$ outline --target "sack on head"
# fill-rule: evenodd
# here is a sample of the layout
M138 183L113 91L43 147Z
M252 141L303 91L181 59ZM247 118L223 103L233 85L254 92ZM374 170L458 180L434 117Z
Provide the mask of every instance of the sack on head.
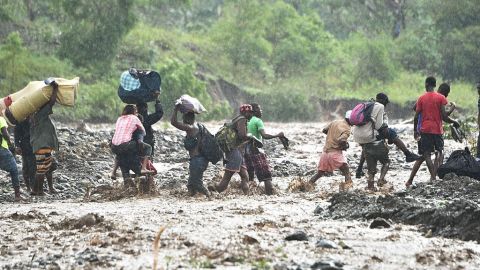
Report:
M213 164L215 164L223 158L223 153L214 136L210 133L206 127L201 124L199 124L200 133L201 135L199 145L199 150L202 155L209 161Z
M371 117L373 109L375 103L373 102L364 102L366 103L361 103L355 106L352 111L350 116L349 121L352 125L358 126L362 126L371 121Z

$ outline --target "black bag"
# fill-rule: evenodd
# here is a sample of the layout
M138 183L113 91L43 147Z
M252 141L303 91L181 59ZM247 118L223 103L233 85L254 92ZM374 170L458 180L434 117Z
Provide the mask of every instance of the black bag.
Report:
M213 164L215 164L223 158L223 153L214 136L210 133L206 127L201 124L198 124L200 133L200 139L199 150L202 155L209 161Z
M159 92L161 87L161 79L160 74L154 71L139 71L137 74L138 78L140 81L140 87L137 89L129 91L126 90L120 85L118 89L118 95L123 102L128 104L132 104L145 103L155 101L156 97L155 92Z
M449 173L453 173L459 176L467 176L475 179L480 181L480 162L477 162L470 152L468 148L465 148L465 150L457 150L453 152L445 163L439 166L438 172L438 176L442 179Z

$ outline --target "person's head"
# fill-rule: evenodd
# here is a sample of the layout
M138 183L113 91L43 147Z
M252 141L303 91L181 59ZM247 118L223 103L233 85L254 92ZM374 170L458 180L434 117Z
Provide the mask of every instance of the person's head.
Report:
M376 96L376 101L380 103L385 106L389 103L389 99L387 95L384 93L378 93Z
M122 112L122 116L123 115L137 114L137 109L135 105L133 104L129 104L125 106Z
M252 107L254 117L255 116L259 118L261 118L263 113L263 112L260 105L256 103L252 103L250 104Z
M352 111L353 110L350 110L346 112L345 115L345 120L349 125L353 125L350 123L350 118Z
M476 85L477 90L479 95L480 95L480 81L478 81Z
M137 109L140 114L143 114L148 112L148 107L147 103L144 102L136 104Z
M240 106L240 114L248 119L250 119L253 115L253 110L251 105L249 104L244 104Z
M439 86L438 90L438 94L439 93L444 96L447 97L448 97L448 96L450 92L450 85L447 83L443 83Z
M193 112L187 112L183 114L183 123L191 125L194 124L195 120L195 113Z
M426 78L425 83L425 87L426 91L433 91L436 86L436 78L432 76L430 76Z

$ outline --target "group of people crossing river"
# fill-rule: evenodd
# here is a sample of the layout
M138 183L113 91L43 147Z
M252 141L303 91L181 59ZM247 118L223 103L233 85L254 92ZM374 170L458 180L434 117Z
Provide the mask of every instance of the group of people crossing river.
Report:
M449 117L456 108L454 103L449 103L447 99L450 92L450 85L442 82L436 91L436 79L428 76L425 81L425 93L419 97L413 109L415 113L413 128L413 135L418 144L418 155L411 151L388 124L388 117L385 109L390 102L389 97L384 93L378 93L375 99L358 105L352 110L346 112L344 118L330 122L323 129L326 139L316 173L309 180L313 185L319 178L339 169L346 179L340 186L340 190L346 191L352 188L354 184L350 167L343 153L349 148L349 138L353 133L353 140L361 146L361 156L355 172L356 179L364 176L363 169L365 161L367 166L367 191L373 192L387 183L386 177L390 164L388 144L396 145L405 156L406 162L414 162L410 175L404 186L410 187L422 163L426 163L430 176L430 181L435 181L438 169L444 159L443 121L459 128L458 121ZM233 175L239 173L241 180L241 188L244 194L249 194L249 181L253 181L255 174L259 181L264 183L266 195L274 194L271 169L267 155L262 147L264 140L279 138L286 148L289 143L283 132L276 134L267 133L262 117L262 107L256 103L240 105L238 116L229 121L214 137L204 125L196 121L196 115L194 111L183 108L181 104L175 105L170 121L171 125L185 133L183 145L189 154L189 173L187 187L188 193L193 196L198 193L209 197L212 192L222 192L226 190ZM10 173L16 201L22 200L18 171L14 155L21 155L23 177L27 191L33 196L44 196L44 179L47 179L48 192L55 193L53 174L56 168L54 153L59 150L55 126L49 116L55 103L58 87L53 83L53 91L49 102L28 118L14 127L14 144L8 132L6 119L0 116L1 141L0 154L0 168ZM152 126L161 119L164 113L157 93L154 112L149 114L147 102L126 105L116 122L114 134L110 145L112 151L116 156L111 176L115 180L117 168L121 170L125 188L135 187L135 182L130 175L130 171L134 172L135 179L145 175L152 178L151 163L155 147L154 133ZM217 163L219 153L223 161L224 169L222 180L205 187L202 176L210 163ZM378 161L381 165L379 177L375 182ZM480 98L478 100L478 124L480 127ZM477 144L477 160L480 160L480 145ZM480 83L476 85L480 97ZM178 119L178 113L182 113L182 120Z

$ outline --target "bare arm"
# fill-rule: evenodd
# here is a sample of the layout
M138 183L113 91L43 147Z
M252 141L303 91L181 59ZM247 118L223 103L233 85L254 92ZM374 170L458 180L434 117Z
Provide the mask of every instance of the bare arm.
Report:
M266 139L271 139L279 137L284 137L284 136L283 132L278 133L277 135L273 135L266 133L264 129L261 129L260 132L263 138Z
M450 123L454 124L454 126L458 127L459 125L459 123L455 120L449 117L449 116L446 110L445 105L443 105L442 104L441 109L442 120L448 123Z
M452 102L451 101L449 109L446 109L446 112L449 117L453 112L454 112L456 108L456 104Z
M170 121L172 125L173 126L180 130L190 133L193 131L193 126L179 122L177 119L178 107L175 107L174 112L173 112L171 117L171 121Z
M7 127L3 127L1 130L2 137L6 140L9 147L12 147L12 143L10 139L9 133L8 132Z
M52 82L52 84L51 84L53 89L52 92L52 94L49 101L49 105L52 106L55 104L57 98L58 90L58 84L56 82Z

